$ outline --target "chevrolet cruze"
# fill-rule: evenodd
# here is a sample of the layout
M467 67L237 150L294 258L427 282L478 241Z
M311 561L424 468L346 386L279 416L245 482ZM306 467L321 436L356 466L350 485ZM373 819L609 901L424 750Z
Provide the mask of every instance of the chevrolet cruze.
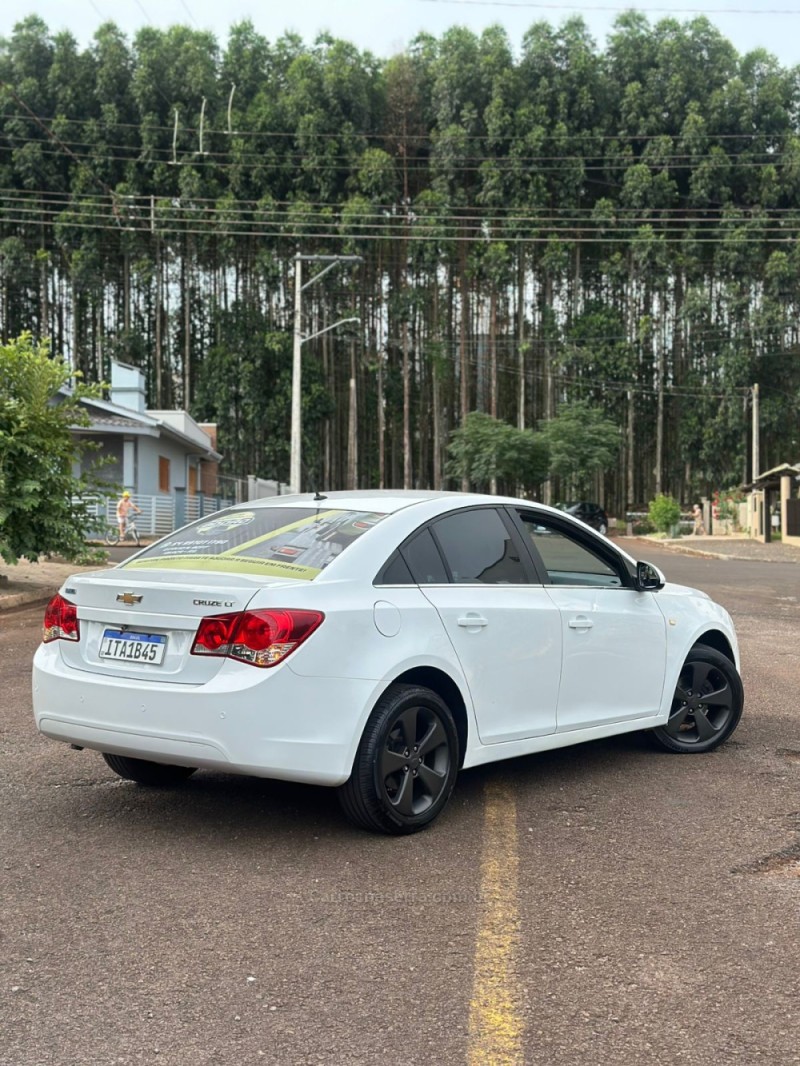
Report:
M668 583L653 565L635 560L585 524L558 510L519 499L454 493L374 491L287 496L237 506L182 528L115 567L70 578L49 603L32 673L36 726L45 736L99 752L118 776L149 786L177 785L201 767L335 787L347 818L363 828L394 834L412 833L431 823L446 806L459 769L635 730L648 730L660 746L676 753L708 753L734 732L744 701L736 635L729 614L701 591Z

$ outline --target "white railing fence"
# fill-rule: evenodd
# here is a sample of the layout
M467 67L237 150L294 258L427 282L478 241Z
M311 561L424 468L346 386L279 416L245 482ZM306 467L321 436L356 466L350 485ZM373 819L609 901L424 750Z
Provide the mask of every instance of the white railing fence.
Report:
M186 496L184 503L184 518L186 523L202 518L224 507L230 506L234 501L205 495Z
M180 498L173 494L165 495L132 495L131 499L140 510L141 514L133 514L140 537L157 537L164 536L180 526L231 505L235 501L216 496L197 495ZM85 535L90 538L103 538L108 527L117 525L116 510L118 497L91 497L84 500L90 519Z

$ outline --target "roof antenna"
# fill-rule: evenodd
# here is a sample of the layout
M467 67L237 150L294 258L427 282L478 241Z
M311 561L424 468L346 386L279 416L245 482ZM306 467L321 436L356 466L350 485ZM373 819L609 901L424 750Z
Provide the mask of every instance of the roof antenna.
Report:
M307 476L307 480L310 481L314 490L313 502L320 502L326 500L328 497L320 492L316 485L317 479L316 473L311 473L301 458L301 463L303 470Z

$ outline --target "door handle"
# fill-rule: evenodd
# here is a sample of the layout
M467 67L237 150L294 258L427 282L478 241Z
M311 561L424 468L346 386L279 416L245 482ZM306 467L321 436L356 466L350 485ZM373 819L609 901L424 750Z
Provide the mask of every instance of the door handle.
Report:
M570 619L568 623L569 628L577 630L587 630L593 627L593 621L585 616L578 616L578 617Z
M467 628L481 628L488 625L488 620L479 614L468 614L458 618L457 623L459 626Z

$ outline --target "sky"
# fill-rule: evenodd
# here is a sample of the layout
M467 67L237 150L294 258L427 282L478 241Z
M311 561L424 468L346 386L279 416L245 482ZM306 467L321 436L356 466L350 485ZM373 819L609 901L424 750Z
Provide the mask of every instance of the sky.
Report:
M99 24L112 20L131 38L139 28L149 25L165 28L178 23L212 31L224 47L229 25L249 17L257 31L272 41L288 30L297 32L309 43L322 29L383 57L402 51L418 32L427 31L439 37L451 25L465 25L477 32L496 22L505 28L516 51L527 28L535 21L544 20L557 24L576 14L582 14L597 42L604 42L615 18L626 6L618 0L555 0L536 3L531 0L319 0L296 0L289 4L268 0L6 0L0 3L0 38L10 35L16 22L31 14L40 14L53 33L68 28L82 46L88 43ZM679 0L670 6L669 0L640 0L635 6L655 20L671 15L684 20L703 12L742 53L761 46L774 53L785 67L800 64L800 0Z

